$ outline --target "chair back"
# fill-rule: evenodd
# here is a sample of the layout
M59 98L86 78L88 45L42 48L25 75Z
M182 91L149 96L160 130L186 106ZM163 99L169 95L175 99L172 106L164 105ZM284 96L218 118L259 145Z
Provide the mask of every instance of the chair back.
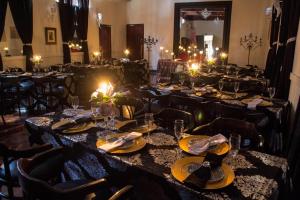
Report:
M168 129L173 130L174 125L174 121L179 119L184 121L185 130L188 131L193 129L194 127L193 116L191 113L177 109L167 108L154 115L155 121L161 126Z
M215 117L215 105L213 102L203 101L189 97L180 96L176 95L172 95L169 99L171 108L173 108L186 111L192 114L193 116L194 124L197 125L202 125L212 121Z
M115 103L118 108L120 113L120 117L124 119L134 119L135 116L142 113L144 109L144 105L142 101L138 99L129 97L119 97L115 102Z

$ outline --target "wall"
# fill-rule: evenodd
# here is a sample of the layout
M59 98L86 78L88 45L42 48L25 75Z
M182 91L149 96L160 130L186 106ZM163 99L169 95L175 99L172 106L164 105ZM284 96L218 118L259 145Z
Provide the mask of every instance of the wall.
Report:
M63 62L62 43L59 15L55 0L33 0L33 39L32 43L34 54L41 54L44 60L43 65L47 65L61 63ZM126 41L125 39L126 35L125 31L126 19L126 2L122 0L90 0L89 24L88 31L88 38L89 52L98 51L99 49L99 37L98 26L96 22L96 12L102 12L104 17L103 23L106 24L112 25L112 57L121 57ZM7 12L5 27L6 38L5 42L0 42L0 48L2 55L4 46L8 46L19 55L22 48L22 44L20 40L11 40L10 37L9 27L14 26L10 11ZM57 29L57 45L45 45L45 35L44 28L46 27L53 27ZM50 12L53 7L54 12Z
M292 117L297 107L300 94L300 53L299 55L300 49L300 20L299 22L298 31L297 35L295 53L293 66L293 70L290 77L291 81L290 91L289 96L289 101L291 102L292 108Z
M269 0L233 0L232 3L231 30L230 34L229 55L229 62L235 63L241 65L247 64L247 53L244 49L240 47L239 42L241 36L250 33L261 35L264 43L263 48L257 49L253 55L253 64L259 65L259 66L264 68L268 41L269 21L264 15L264 11L265 7L269 6L271 1ZM127 2L127 22L130 24L143 23L145 27L145 36L150 35L158 38L159 44L155 46L151 54L152 58L151 63L152 67L156 70L156 64L159 57L159 46L163 46L169 49L173 48L174 13L174 3L179 2L194 2L209 1L207 0L150 0L132 0Z

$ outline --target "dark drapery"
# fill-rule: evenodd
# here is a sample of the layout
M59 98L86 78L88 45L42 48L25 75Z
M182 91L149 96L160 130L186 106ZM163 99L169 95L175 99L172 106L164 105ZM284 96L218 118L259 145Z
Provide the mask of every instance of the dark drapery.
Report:
M89 0L79 0L79 4L80 6L78 12L78 29L77 31L79 39L82 41L82 49L84 53L84 63L87 64L89 63L89 53L87 41L88 22L89 8Z
M282 59L282 66L277 83L277 91L278 89L277 95L279 98L288 99L290 84L290 73L292 72L295 50L296 42L296 38L298 29L300 13L300 1L298 0L289 0L291 1L286 1L283 3L287 3L288 8L288 12L282 14L287 15L287 21L285 27L287 30L285 34L286 35L286 39L284 42L285 47L284 52Z
M273 69L272 66L274 65L275 61L276 54L277 48L277 43L279 31L280 20L280 16L277 17L277 12L275 8L273 6L272 16L272 20L270 38L270 46L269 51L267 57L266 65L265 70L265 76L269 79L271 79L273 72L272 73Z
M66 63L71 63L71 59L70 50L68 44L69 41L73 38L74 28L74 11L72 5L72 0L60 0L58 3L59 12L60 18L61 31L62 35L63 47L63 62Z
M26 57L26 71L31 71L32 69L32 63L30 60L33 54L32 45L33 22L32 11L32 0L9 0L9 4L14 22L19 35L23 43L23 53Z
M0 40L1 42L2 35L4 31L5 21L6 12L7 8L7 0L1 0L0 3ZM0 55L0 70L3 70L3 66L1 54Z

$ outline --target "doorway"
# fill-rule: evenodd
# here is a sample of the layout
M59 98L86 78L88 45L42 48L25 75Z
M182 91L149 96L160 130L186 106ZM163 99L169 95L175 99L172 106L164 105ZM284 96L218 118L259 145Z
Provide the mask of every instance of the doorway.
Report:
M144 24L127 24L126 38L127 44L127 48L128 48L130 52L129 57L130 60L139 60L144 58L144 41L143 43L144 37Z
M104 59L110 59L112 57L111 54L111 25L109 25L101 24L99 30L99 36L100 50L102 51L102 55Z

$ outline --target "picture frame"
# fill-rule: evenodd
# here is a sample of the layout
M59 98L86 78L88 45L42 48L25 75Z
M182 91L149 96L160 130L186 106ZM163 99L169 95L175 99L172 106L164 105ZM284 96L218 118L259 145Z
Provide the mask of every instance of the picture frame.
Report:
M56 28L50 27L45 27L45 41L46 45L55 45L57 42Z

